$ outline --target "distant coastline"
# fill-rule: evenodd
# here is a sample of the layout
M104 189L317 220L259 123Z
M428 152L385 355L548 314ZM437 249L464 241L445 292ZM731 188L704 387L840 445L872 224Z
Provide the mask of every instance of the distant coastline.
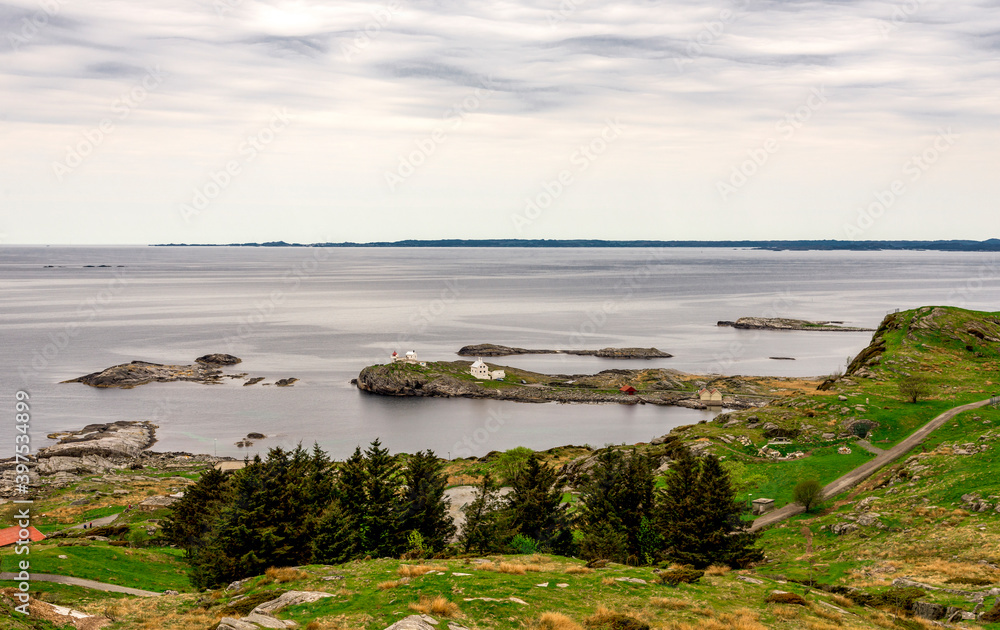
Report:
M740 248L775 251L886 251L940 251L969 252L1000 251L1000 239L993 238L982 241L966 240L945 240L927 241L905 240L861 241L824 240L713 240L707 241L687 240L681 241L641 240L555 239L449 239L357 243L353 242L300 244L281 241L256 243L204 244L175 243L150 245L156 247L329 247L352 248L437 248L459 247L468 248L690 248Z

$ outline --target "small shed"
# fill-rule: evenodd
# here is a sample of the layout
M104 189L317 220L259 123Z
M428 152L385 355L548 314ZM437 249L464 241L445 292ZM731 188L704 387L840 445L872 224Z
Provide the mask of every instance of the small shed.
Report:
M627 385L620 387L619 391L628 395L634 395L638 392L634 387Z
M712 388L706 388L699 391L699 397L701 402L711 406L721 406L723 402L723 395L718 389Z
M769 498L760 498L752 500L752 511L753 515L761 515L771 511L774 507L774 500Z
M20 539L22 528L18 526L13 526L0 530L0 547L8 546L15 543ZM45 535L31 525L26 528L28 534L28 538L33 542L45 539Z

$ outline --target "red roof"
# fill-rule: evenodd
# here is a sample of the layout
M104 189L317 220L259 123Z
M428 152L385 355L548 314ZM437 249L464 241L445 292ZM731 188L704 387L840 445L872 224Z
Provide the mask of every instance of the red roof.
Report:
M636 393L637 390L634 387L630 386L622 386L619 391L623 393L632 394Z
M13 526L0 530L0 547L13 544L19 539L21 527L17 526ZM27 527L29 534L30 540L34 542L45 539L45 535L32 526Z

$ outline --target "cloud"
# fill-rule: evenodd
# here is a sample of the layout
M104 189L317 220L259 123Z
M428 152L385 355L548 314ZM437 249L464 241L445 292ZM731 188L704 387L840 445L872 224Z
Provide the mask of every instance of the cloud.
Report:
M92 4L51 0L0 3L0 69L5 171L11 174L3 217L11 241L309 240L336 224L353 240L448 236L514 236L509 218L544 180L557 174L610 117L620 117L626 130L621 140L576 181L526 237L628 235L608 208L619 200L646 224L634 237L719 238L775 229L774 237L839 238L840 214L848 214L944 125L961 130L962 141L921 183L934 194L911 193L876 229L874 236L958 235L988 213L993 193L975 177L994 161L1000 94L1000 18L994 2L959 3L736 0L505 2L406 0L324 3L301 0L165 0ZM196 225L179 222L177 205L282 106L295 114L293 123ZM714 185L772 136L781 146L738 195L723 203ZM109 116L116 127L70 177L57 183L51 165ZM391 195L383 180L418 145L437 131L445 136L411 177ZM822 89L829 100L789 137L783 138L779 123L801 107L813 89ZM118 120L116 109L154 67L168 77ZM962 221L949 220L927 200L950 194L960 200ZM283 208L273 189L295 186L296 208ZM122 219L134 207L152 218L149 229ZM490 216L465 222L469 206L488 209ZM697 215L730 231L704 233ZM840 208L814 202L836 190ZM78 217L105 216L110 232ZM395 217L392 221L361 221L359 217ZM70 208L68 221L51 220Z

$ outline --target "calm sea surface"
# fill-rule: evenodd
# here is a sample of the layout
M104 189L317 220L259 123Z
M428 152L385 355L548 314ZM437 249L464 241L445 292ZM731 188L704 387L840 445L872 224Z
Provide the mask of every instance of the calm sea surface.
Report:
M996 254L913 252L776 252L712 249L309 249L299 248L7 247L0 249L0 381L12 426L14 392L26 388L33 402L33 450L51 443L49 432L116 420L151 420L159 425L157 449L242 455L234 443L252 430L269 435L249 451L316 441L337 458L379 436L394 452L429 448L454 458L522 445L540 449L569 443L599 445L650 440L675 426L709 418L711 413L657 406L524 404L489 401L373 397L360 392L349 383L365 365L387 361L392 351L416 350L424 360L453 360L462 345L485 342L533 348L578 349L614 346L655 346L675 356L656 361L624 361L568 356L504 357L497 362L549 373L578 374L620 367L666 367L692 372L813 376L831 373L867 344L871 333L741 331L715 326L717 320L749 315L841 320L847 325L875 327L888 311L930 304L950 304L999 311ZM214 386L185 383L152 384L129 390L105 390L58 382L135 359L164 363L187 363L208 352L228 352L244 359L234 370L273 381L287 376L302 379L291 388L243 387L238 379ZM13 453L13 430L0 431L0 458Z

